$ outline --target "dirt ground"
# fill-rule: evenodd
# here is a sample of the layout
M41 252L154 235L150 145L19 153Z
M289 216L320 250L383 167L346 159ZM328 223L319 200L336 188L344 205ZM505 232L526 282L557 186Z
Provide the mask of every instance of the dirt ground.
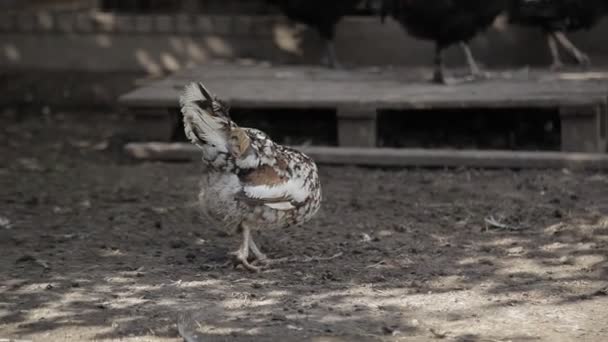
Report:
M257 238L269 257L287 259L258 274L222 266L240 241L205 224L197 213L195 200L200 167L196 164L135 163L119 156L109 137L123 125L121 117L47 115L17 120L10 112L0 117L0 339L47 341L182 341L181 333L191 341L359 341L370 340L393 341L604 341L608 340L608 174L562 170L549 171L392 169L388 170L347 167L320 167L324 193L323 208L314 220L300 228L261 232Z

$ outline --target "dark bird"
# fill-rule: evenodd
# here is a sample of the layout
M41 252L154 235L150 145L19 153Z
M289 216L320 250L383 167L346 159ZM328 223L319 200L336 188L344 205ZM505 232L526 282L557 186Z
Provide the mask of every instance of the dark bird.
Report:
M240 248L233 253L236 263L256 272L259 268L249 263L249 252L260 262L267 262L266 257L260 250L251 236L252 231L271 229L279 229L301 224L309 220L319 209L321 201L321 190L317 166L311 158L300 152L273 142L268 135L256 129L240 127L230 119L228 105L213 95L200 83L193 83L187 86L180 100L186 135L190 141L201 149L203 166L199 197L200 208L205 217L219 228L230 232L239 231L243 238Z
M445 83L443 56L443 50L454 44L459 43L464 51L472 76L478 77L483 75L470 50L469 41L492 25L497 17L508 9L507 0L383 0L382 7L382 19L384 20L386 16L390 16L402 25L407 32L416 38L435 42L435 68L433 81L437 83Z
M559 44L581 65L586 66L590 65L590 58L575 46L567 37L565 33L581 30L588 30L594 27L608 12L608 0L512 0L509 12L510 22L524 26L541 28L546 36L553 60L552 69L559 69L563 67L559 52Z
M322 39L325 41L325 58L329 66L337 69L341 66L336 55L334 43L336 25L343 17L355 11L361 0L333 0L329 1L317 0L266 0L277 7L291 20L305 24L317 30Z

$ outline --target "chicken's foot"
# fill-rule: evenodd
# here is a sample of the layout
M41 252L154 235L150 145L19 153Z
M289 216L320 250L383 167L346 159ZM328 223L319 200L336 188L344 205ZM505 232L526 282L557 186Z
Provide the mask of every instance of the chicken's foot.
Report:
M250 264L248 261L249 252L250 248L251 235L250 229L247 225L241 224L240 228L243 234L243 241L241 245L238 250L232 253L233 258L233 263L234 267L241 265L246 269L253 272L259 272L260 268Z
M267 264L269 261L268 257L263 253L260 250L254 241L252 236L250 233L249 238L249 248L250 250L253 254L255 258L254 262L259 262L265 264Z
M550 33L548 34L547 35L547 39L552 58L552 64L550 68L551 70L556 71L563 69L564 65L561 59L560 55L557 41L555 36L551 33Z
M470 70L470 75L474 78L486 78L487 74L481 70L472 53L469 44L466 42L461 42L460 45L465 55L466 60Z
M335 69L342 69L342 65L341 64L338 60L337 54L335 48L335 44L332 39L326 39L325 42L325 54L323 60L323 64L327 64L330 68Z
M590 66L591 62L589 57L575 46L567 37L564 32L559 31L554 33L555 37L560 44L574 57L581 66L586 67Z
M435 49L434 68L434 72L432 81L433 83L442 84L446 84L446 81L444 73L443 52L443 47L438 44L437 44Z

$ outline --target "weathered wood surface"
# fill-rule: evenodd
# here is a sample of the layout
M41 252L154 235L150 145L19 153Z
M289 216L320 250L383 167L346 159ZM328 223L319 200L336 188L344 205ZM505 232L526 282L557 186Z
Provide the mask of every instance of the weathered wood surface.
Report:
M179 72L168 78L140 88L121 97L120 102L127 107L162 107L177 106L178 97L185 84L194 81L203 81L210 90L227 100L235 107L260 108L334 108L346 106L362 106L376 109L475 108L557 107L582 105L605 102L608 94L608 75L579 73L561 74L542 73L511 76L496 73L491 80L461 83L451 86L432 85L422 80L414 81L401 69L380 71L375 69L353 70L329 70L312 67L272 67L225 65L209 65Z
M561 125L561 150L567 152L606 152L608 147L607 120L608 113L605 106L583 106L581 107L564 107L560 108Z
M593 153L533 152L482 150L393 149L389 148L319 147L295 147L312 157L318 164L333 165L355 165L397 167L468 167L491 168L540 168L559 168L601 170L608 170L608 155ZM196 147L188 143L152 143L133 143L125 145L125 152L131 157L141 160L170 161L195 161L201 159L201 151Z
M375 147L376 143L376 111L384 109L400 110L455 109L487 109L490 116L493 109L540 108L559 109L562 116L562 150L574 152L606 152L606 133L608 85L608 73L562 73L540 72L496 73L487 80L460 83L447 86L431 84L419 78L413 78L411 71L399 69L330 70L318 67L296 66L283 67L228 65L207 65L179 72L166 79L151 83L121 97L120 103L131 110L166 115L168 108L177 108L179 96L185 84L194 81L203 81L209 89L234 107L247 108L299 108L336 109L339 146ZM158 140L163 140L166 135L158 136Z

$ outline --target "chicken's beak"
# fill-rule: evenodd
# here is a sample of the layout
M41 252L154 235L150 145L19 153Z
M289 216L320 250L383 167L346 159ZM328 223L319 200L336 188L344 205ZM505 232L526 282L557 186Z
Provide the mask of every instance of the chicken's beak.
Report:
M211 94L205 87L202 83L198 82L198 86L203 96L205 97L206 101L202 101L200 102L205 102L205 105L200 107L204 108L208 108L208 110L207 111L212 113L212 114L217 116L218 115L215 111L213 104L216 100Z
M202 94L209 102L213 102L213 98L209 92L204 86L202 83L198 83L198 86Z

